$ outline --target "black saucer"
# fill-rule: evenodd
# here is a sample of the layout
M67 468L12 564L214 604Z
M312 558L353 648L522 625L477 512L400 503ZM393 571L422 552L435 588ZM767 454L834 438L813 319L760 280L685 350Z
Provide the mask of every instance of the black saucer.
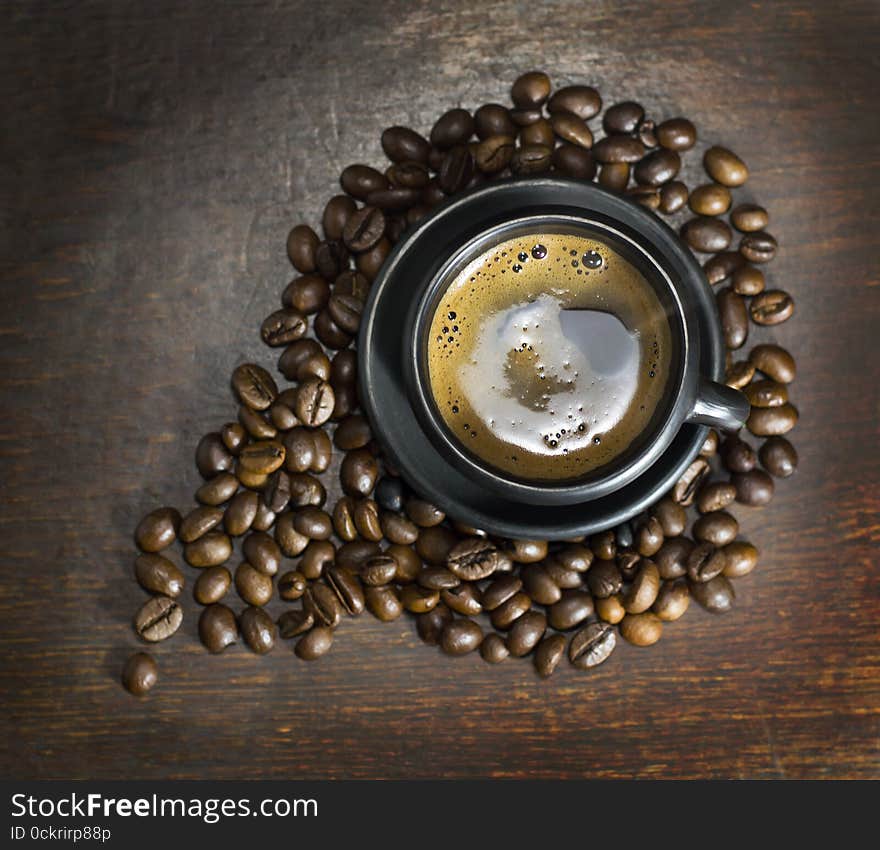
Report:
M624 487L604 497L574 505L530 505L506 499L483 489L446 460L422 429L406 395L402 369L404 337L421 294L447 257L459 246L483 230L515 215L547 213L603 215L645 236L678 274L693 281L690 293L699 304L701 373L719 381L724 375L724 350L711 291L692 255L668 226L641 207L590 183L550 177L497 181L451 200L417 224L396 246L371 289L360 331L358 355L361 402L367 413L374 433L408 485L420 495L442 508L450 517L498 535L515 538L559 540L597 532L625 521L649 506L674 484L697 454L709 430L704 426L685 424L667 450L643 475Z

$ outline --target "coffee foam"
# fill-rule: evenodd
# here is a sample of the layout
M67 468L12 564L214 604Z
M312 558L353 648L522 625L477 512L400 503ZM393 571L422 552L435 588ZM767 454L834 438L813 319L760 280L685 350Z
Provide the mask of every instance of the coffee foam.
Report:
M493 467L516 478L537 481L577 479L617 458L647 429L662 397L670 370L671 334L664 307L643 275L607 244L584 236L561 233L532 233L494 245L458 272L437 305L430 327L427 351L429 381L436 406L446 426L464 448Z

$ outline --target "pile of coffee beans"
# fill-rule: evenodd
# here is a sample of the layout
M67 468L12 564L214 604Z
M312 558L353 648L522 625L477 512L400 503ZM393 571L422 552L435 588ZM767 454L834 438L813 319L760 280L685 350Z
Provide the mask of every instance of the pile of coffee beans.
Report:
M182 622L186 584L194 578L188 616L198 617L199 638L209 652L220 653L239 641L260 655L290 640L299 659L314 660L331 650L339 624L366 611L383 622L411 614L420 639L453 656L478 651L488 664L530 655L540 676L550 676L566 656L575 669L589 669L608 660L619 638L640 647L657 643L666 624L682 618L692 599L709 612L723 613L735 604L734 582L756 568L758 549L740 538L733 503L761 508L773 498L776 482L795 473L798 457L787 436L799 418L789 392L797 370L790 352L765 339L746 351L751 336L787 320L794 311L793 297L767 279L765 269L778 250L765 208L736 197L749 176L745 162L722 146L705 147L701 185L688 186L682 179L683 160L698 146L697 129L687 118L654 119L635 101L603 106L598 90L583 84L553 89L546 73L529 72L513 82L510 105L486 103L472 112L457 107L442 114L426 136L406 126L389 127L380 138L389 163L384 169L353 163L340 174L341 192L327 200L318 230L303 222L291 229L286 248L296 274L259 330L265 345L278 351L279 382L263 364L243 363L231 375L239 415L201 438L194 458L204 481L195 494L197 505L184 514L163 506L144 516L136 530L135 579L150 596L135 615L134 630L148 644L172 638ZM382 451L359 407L354 342L370 286L393 246L420 219L450 196L488 181L551 172L599 183L668 218L702 261L708 284L717 289L717 304L727 348L727 384L745 391L753 407L743 434L711 434L679 482L651 510L611 531L561 543L494 538L460 518L455 521L408 489ZM134 694L147 693L159 676L154 658L140 651L126 663L122 683ZM342 496L328 503L327 478L338 475ZM171 545L179 541L187 569L168 557ZM237 567L227 566L238 548Z

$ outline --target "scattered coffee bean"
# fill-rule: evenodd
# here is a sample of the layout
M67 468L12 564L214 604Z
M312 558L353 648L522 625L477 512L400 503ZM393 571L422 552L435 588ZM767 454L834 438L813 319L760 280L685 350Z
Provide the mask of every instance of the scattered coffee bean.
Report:
M768 472L775 477L786 478L792 475L797 468L798 456L794 447L788 440L781 436L771 436L763 444L759 450L759 458L761 463Z
M678 153L672 150L661 148L647 155L636 164L633 170L633 176L637 183L655 187L667 183L677 176L681 167L681 159ZM719 213L702 213L700 214L714 215Z
M330 650L334 637L332 629L326 626L316 625L299 639L295 647L295 653L300 659L310 661L315 660L324 655Z
M130 656L123 669L122 676L122 682L125 689L135 696L142 696L152 689L158 681L158 667L153 657L145 652L138 652Z
M135 617L134 626L137 633L143 640L150 642L159 642L172 636L178 629L182 621L183 612L179 603L170 597L158 595L151 598L140 608Z
M712 512L706 513L697 519L693 526L693 534L697 540L710 543L718 547L723 547L734 540L739 530L739 525L736 519L728 512L721 510L717 510ZM745 473L749 476L754 473Z
M398 591L391 586L386 585L382 586L370 586L365 588L365 601L367 609L378 619L383 622L390 622L400 617L403 611Z
M709 514L716 511L720 511L732 504L736 495L736 489L730 482L720 481L710 481L702 486L697 496L696 503L697 510L702 514Z
M212 653L221 653L230 645L236 642L238 638L238 625L234 614L228 607L222 604L211 604L203 610L199 620L199 636L204 646Z
M639 614L646 611L655 603L660 587L660 576L658 568L653 561L644 558L639 561L639 569L627 590L622 594L621 601L628 614Z
M243 611L240 617L240 632L246 644L254 653L262 655L270 651L274 647L276 635L276 625L265 611L259 607L249 607Z
M277 622L279 634L282 639L289 639L300 635L310 630L314 625L314 616L309 612L297 608L296 610L286 611L280 615Z
M652 645L658 641L662 635L663 621L654 613L648 611L638 614L628 614L620 621L619 630L622 637L633 645L643 647Z
M748 177L748 169L743 161L729 150L719 146L712 146L705 152L703 160L704 166L710 177L718 183L728 187L736 187L745 183Z
M618 595L614 595L606 598L594 600L595 608L597 616L605 622L613 625L618 623L622 620L626 613L625 609Z
M773 326L786 321L794 313L794 301L788 293L780 290L765 290L753 298L749 306L749 312L753 321L757 324L765 326Z
M183 589L185 581L183 574L173 562L161 555L153 553L139 555L135 561L135 573L138 583L149 592L172 598L178 597Z
M701 484L711 472L709 465L704 458L698 458L690 464L674 487L672 493L673 500L682 506L687 507L692 504Z
M290 231L287 241L287 253L292 264L299 272L308 273L315 270L315 253L320 240L312 228L307 225L297 225Z
M374 456L366 449L358 449L348 453L343 460L340 469L340 478L343 489L349 496L368 496L372 491L377 479L379 470Z
M150 553L158 552L166 548L175 541L181 522L181 517L179 512L173 508L163 507L154 510L145 516L139 523L135 531L135 542L142 551Z
M226 568L221 566L208 567L201 572L194 586L194 598L199 604L210 605L218 602L224 598L232 582L232 576Z
M765 408L753 408L747 420L746 425L749 431L756 436L779 436L787 434L797 423L799 416L797 409L789 402L778 406Z
M213 531L204 535L195 542L184 545L184 558L191 566L200 568L220 565L226 562L232 553L232 542L227 534L217 531Z
M630 134L636 131L639 124L645 116L644 109L641 104L631 101L625 101L608 107L603 117L602 126L607 134Z
M652 607L651 610L661 621L670 622L680 619L688 609L690 601L690 594L687 583L681 580L664 582Z
M694 547L687 559L687 575L692 583L702 583L710 580L722 572L726 563L723 551L716 548L714 544L707 542L703 542Z
M736 473L747 472L755 467L757 460L757 456L753 448L745 441L734 435L728 438L721 447L721 460L727 470Z
M736 206L731 213L731 222L738 231L745 232L750 232L763 231L769 222L769 216L767 212L763 207L754 204L746 203Z
M717 184L707 184L698 187L691 192L689 198L689 206L694 213L701 216L719 216L727 212L731 204L731 193L727 187Z
M685 223L681 229L681 236L693 250L705 253L712 253L726 250L730 244L732 236L729 226L721 219L705 216L701 216L692 219Z
M580 669L590 669L597 666L607 660L616 646L617 632L611 625L600 623L592 623L574 635L570 641L568 653L571 664Z
M758 550L753 544L743 541L735 541L730 543L724 548L725 564L723 575L729 578L737 578L747 575L755 568L758 558Z
M680 117L667 120L658 125L656 129L657 140L662 147L679 152L688 150L695 145L697 138L697 132L692 122L685 118Z
M706 610L712 613L724 613L732 609L735 599L735 593L732 583L723 575L719 575L709 581L690 585L690 592L694 599Z
M461 619L454 619L445 626L441 634L440 645L443 651L447 654L457 656L469 653L477 649L482 641L483 637L482 629L475 621L465 618Z
M542 640L535 651L534 658L535 669L542 678L546 678L553 674L565 654L566 640L563 635L557 634L546 637Z
M477 581L488 577L498 570L509 556L501 552L489 541L478 538L464 539L452 548L447 557L447 565L450 571L465 581Z
M731 481L736 489L736 500L741 503L752 506L765 506L772 500L775 488L774 479L761 469L753 469L747 472L737 473L732 476Z
M773 344L762 344L754 347L749 354L749 360L756 368L775 381L786 384L792 382L796 375L796 368L794 359L784 348Z
M770 262L775 256L778 247L776 239L771 235L762 231L751 233L746 233L742 238L739 245L739 251L747 260L753 263L763 263Z

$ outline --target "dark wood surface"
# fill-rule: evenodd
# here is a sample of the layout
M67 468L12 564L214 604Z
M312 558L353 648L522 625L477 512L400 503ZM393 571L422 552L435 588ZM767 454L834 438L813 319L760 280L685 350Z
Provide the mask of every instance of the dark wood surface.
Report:
M878 190L880 10L875 2L539 3L434 1L253 3L9 3L0 16L1 413L0 420L0 681L5 739L0 766L6 777L877 777L880 773L880 539ZM199 479L191 459L198 436L235 416L227 375L244 358L272 364L255 331L291 275L283 244L292 223L317 220L344 164L381 161L378 134L386 124L408 123L425 132L442 109L502 99L519 70L544 67L556 81L597 84L607 101L638 97L655 116L690 115L706 140L728 143L748 161L753 178L739 196L764 202L782 247L770 278L798 298L795 320L758 338L778 340L797 354L800 372L792 394L803 416L795 434L802 467L766 511L739 509L744 532L763 552L759 570L737 583L738 608L718 619L694 608L651 650L623 647L607 666L585 675L564 665L550 682L539 681L526 661L489 669L477 656L451 661L419 643L410 619L384 626L367 616L343 625L331 655L313 666L297 661L286 644L264 659L238 648L221 657L207 657L194 637L197 613L191 602L180 635L155 649L163 680L147 699L134 700L117 683L123 659L138 645L129 621L144 595L132 580L132 530L141 513L163 502L187 508Z

